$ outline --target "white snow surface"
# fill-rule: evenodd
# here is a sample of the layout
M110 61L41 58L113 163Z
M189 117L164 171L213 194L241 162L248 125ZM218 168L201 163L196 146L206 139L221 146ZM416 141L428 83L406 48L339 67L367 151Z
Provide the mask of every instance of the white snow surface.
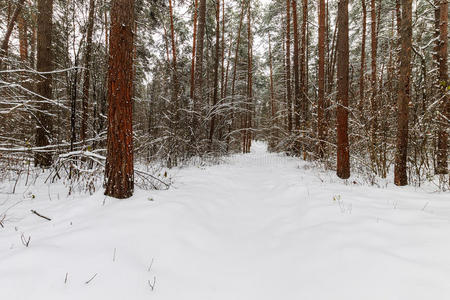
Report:
M11 182L0 185L0 214L7 209L4 228L0 227L0 295L2 299L65 299L246 300L353 300L379 300L450 299L450 194L415 188L390 186L382 188L337 179L332 172L318 170L309 163L279 154L267 153L264 143L256 142L250 154L229 156L219 165L173 169L174 183L168 191L149 191L137 190L132 198L124 200L107 198L99 191L91 197L79 194L68 196L62 185L45 185L39 179L30 188L18 183L15 194L11 194ZM31 209L53 219L49 222L31 213ZM22 233L25 239L31 236L29 247L25 247L21 241Z

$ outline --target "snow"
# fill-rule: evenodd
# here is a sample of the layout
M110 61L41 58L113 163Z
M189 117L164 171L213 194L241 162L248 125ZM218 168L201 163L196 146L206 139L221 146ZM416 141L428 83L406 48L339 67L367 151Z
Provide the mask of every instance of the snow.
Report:
M332 299L336 300L443 299L450 299L450 198L448 193L434 192L430 189L400 188L392 186L381 188L341 181L330 172L317 170L309 163L279 154L266 153L265 144L257 142L252 148L252 154L228 156L221 165L173 169L174 186L166 191L137 191L132 198L124 200L106 198L100 190L92 196L78 194L69 196L61 184L50 185L41 183L45 178L39 177L34 185L26 187L22 181L17 185L15 194L10 193L11 183L0 184L0 216L7 209L4 228L0 228L0 291L3 299L100 299L215 300ZM47 221L31 213L31 208L53 220ZM31 236L29 248L21 243L22 233L25 239Z

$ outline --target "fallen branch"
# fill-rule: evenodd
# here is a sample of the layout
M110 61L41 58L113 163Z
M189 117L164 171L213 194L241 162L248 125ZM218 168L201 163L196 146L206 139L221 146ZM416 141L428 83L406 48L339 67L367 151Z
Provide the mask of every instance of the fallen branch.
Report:
M31 210L32 213L36 215L49 221L51 221L51 219L47 217L40 214L34 210Z
M154 276L153 281L152 283L149 279L148 282L148 283L152 291L154 291L154 290L156 283L156 276Z
M85 284L89 284L97 275L97 273L87 281L86 280Z

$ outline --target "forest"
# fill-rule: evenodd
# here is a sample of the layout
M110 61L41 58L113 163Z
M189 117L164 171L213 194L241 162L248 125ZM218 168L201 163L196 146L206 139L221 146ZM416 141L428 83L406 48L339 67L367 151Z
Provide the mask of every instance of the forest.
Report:
M134 161L144 164L157 161L171 168L182 164L193 157L211 158L238 152L248 153L253 139L267 141L270 151L281 152L318 163L336 171L338 178L349 179L351 170L362 174L374 182L393 173L395 185L417 185L431 180L448 189L448 129L449 122L448 81L448 3L444 0L382 0L340 1L329 0L273 1L245 0L241 1L199 0L192 1L100 0L43 1L4 0L0 3L2 10L0 129L0 159L4 170L25 171L30 164L44 168L70 168L65 176L83 177L87 171L104 165L106 194L126 198L132 194L134 178Z
M52 299L263 300L327 300L450 299L450 201L449 151L450 85L448 79L448 0L0 0L0 296L5 299Z

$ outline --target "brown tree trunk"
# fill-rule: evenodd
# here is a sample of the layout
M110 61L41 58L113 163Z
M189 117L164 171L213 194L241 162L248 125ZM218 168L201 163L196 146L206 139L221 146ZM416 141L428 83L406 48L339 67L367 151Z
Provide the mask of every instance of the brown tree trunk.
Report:
M269 49L269 66L270 86L270 90L271 112L271 133L270 148L273 148L275 144L275 139L276 113L275 98L274 94L274 90L273 69L273 62L271 44L271 36L269 31L268 35Z
M234 116L235 116L234 111L234 106L233 108L234 103L235 87L237 71L237 68L239 56L239 51L241 35L242 28L243 24L243 20L245 9L245 0L241 0L241 9L239 26L236 40L236 44L234 60L233 73L231 85L231 110L232 108L230 124L228 127L227 147L227 151L229 150L230 142L230 134L232 130L234 127L234 121L235 123Z
M412 0L401 0L401 44L400 67L400 71L397 102L398 110L397 139L395 163L394 174L394 183L399 186L407 185L407 165L408 131L408 105L411 99L410 94L411 61L412 35Z
M378 120L377 90L377 39L376 2L375 0L371 0L371 91L371 110L370 151L371 162L373 170L376 171L377 169L377 158L378 144L377 140Z
M222 41L221 46L222 44L221 51L221 99L225 98L224 97L225 91L224 83L225 85L225 1L222 1Z
M20 58L22 62L26 62L28 59L28 49L27 28L27 23L25 19L23 18L23 14L20 14L18 17L19 40Z
M303 18L302 23L302 34L300 54L300 90L302 122L301 127L302 130L306 130L307 123L308 119L308 108L307 85L308 77L307 72L308 74L307 61L307 37L308 33L307 31L308 9L308 0L303 0L302 5ZM306 151L303 155L305 156Z
M325 143L324 142L325 137L324 118L325 89L325 0L319 0L318 25L319 23L318 44L318 138L319 142L318 144L317 153L319 158L323 158L324 156Z
M32 30L31 28L30 53L30 64L31 68L35 68L36 51L37 29L37 17L35 12L32 12L31 15L32 20L31 23Z
M300 106L300 85L299 62L299 40L298 27L297 4L297 0L292 0L291 3L292 7L293 29L294 45L293 62L294 84L294 111L295 119L294 117L295 130L300 130L300 113L301 115ZM300 154L299 145L296 145L295 153Z
M198 0L195 0L194 7L193 28L193 39L192 54L190 80L190 98L194 100L195 82L195 60L196 48L197 28L198 8Z
M287 120L288 124L288 128L289 134L292 130L292 108L291 87L291 64L290 57L291 53L290 48L291 41L290 40L290 28L291 24L290 17L290 1L286 0L286 54L285 58L286 62L286 88L287 110L288 116Z
M173 67L172 74L173 82L172 97L172 101L171 105L175 108L175 112L173 113L177 114L178 108L178 93L179 85L178 81L177 64L177 54L175 38L174 20L173 15L173 11L172 0L169 0L169 4L170 24L171 33L172 55L172 69Z
M366 35L367 13L366 2L365 0L361 0L362 2L362 14L363 12L362 21L362 41L361 48L360 69L359 90L360 94L359 105L359 110L362 115L364 109L365 85L365 64L366 54L365 50L366 46Z
M214 110L216 105L218 101L219 77L219 70L220 48L220 0L216 0L216 39L215 50L214 73L214 77L213 106L213 110L211 119L210 124L210 132L209 136L210 142L210 148L212 145L215 127L215 121L216 119Z
M244 150L245 153L250 153L251 141L252 115L253 109L253 78L252 74L253 70L252 61L253 56L252 49L252 45L251 22L251 0L248 0L248 4L247 21L248 19L247 28L247 38L248 42L247 63L248 71L247 69L248 82L247 93L246 118L246 122Z
M338 6L338 15L337 20L338 24L337 47L337 102L338 106L337 111L337 173L338 177L345 179L349 178L350 174L349 152L348 131L348 104L349 82L349 49L348 14L348 0L340 0Z
M439 94L440 100L438 124L438 139L437 160L435 174L448 174L448 127L450 116L450 105L448 97L448 93L450 85L448 81L448 4L448 0L440 0L439 7L439 22L440 26L439 33L439 47L437 53L439 61Z
M195 112L199 112L199 105L203 98L203 61L204 41L206 18L206 0L200 0L199 7L199 16L198 22L196 47L195 70L194 97L193 98ZM194 116L193 121L193 128L196 129L198 120L196 116Z
M53 0L38 0L37 37L37 72L51 72L53 69L52 54L52 26ZM39 147L46 146L50 144L52 129L52 120L49 114L50 106L46 99L52 99L52 77L50 73L39 75L36 87L36 92L43 98L39 104L40 111L37 114L37 119L38 123L36 127L36 146ZM35 153L35 166L48 167L52 164L52 157L50 153Z
M134 42L133 29L135 24L134 15L134 0L113 0L111 10L111 23L109 57L108 82L108 126L107 149L107 159L105 171L105 195L121 199L130 197L133 193L134 187L133 144L132 115L133 101L132 102L133 84L133 46Z
M86 39L85 65L83 85L82 111L82 121L81 128L80 137L84 145L87 137L88 110L89 112L89 99L90 77L90 69L92 46L92 39L94 22L95 6L95 0L90 0Z

